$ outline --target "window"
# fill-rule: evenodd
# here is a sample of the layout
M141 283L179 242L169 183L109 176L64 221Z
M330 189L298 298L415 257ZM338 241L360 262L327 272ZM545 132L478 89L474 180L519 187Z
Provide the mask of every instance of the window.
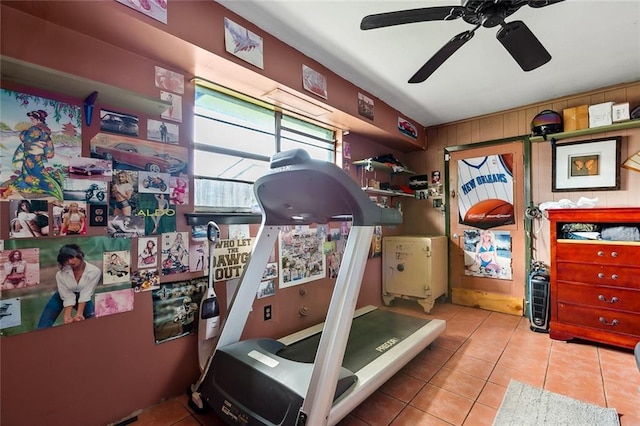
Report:
M270 157L277 152L297 148L304 148L312 158L335 162L335 131L287 114L257 100L253 102L202 86L197 85L195 105L194 170L194 198L196 211L249 212L257 206L253 191L253 182L268 172Z

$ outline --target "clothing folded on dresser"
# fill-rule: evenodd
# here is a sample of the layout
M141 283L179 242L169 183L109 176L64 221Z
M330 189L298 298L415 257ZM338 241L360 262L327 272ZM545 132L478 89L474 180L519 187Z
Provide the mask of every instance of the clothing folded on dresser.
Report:
M622 241L640 241L640 229L635 226L614 226L612 227L604 227L601 231L601 240Z

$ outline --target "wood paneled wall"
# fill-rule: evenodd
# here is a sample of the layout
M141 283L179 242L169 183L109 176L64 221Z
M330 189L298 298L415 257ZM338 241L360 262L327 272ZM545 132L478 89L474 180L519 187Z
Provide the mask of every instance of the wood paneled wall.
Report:
M640 81L601 89L530 105L434 127L427 129L427 150L408 157L409 166L419 173L427 174L434 170L445 171L444 152L447 147L472 144L523 135L531 134L530 124L535 115L542 110L549 109L562 113L565 108L586 104L591 105L612 101L616 103L629 102L632 108L640 104ZM552 168L551 157L552 150L549 142L536 142L532 144L531 161L531 183L532 199L535 204L563 199L569 199L575 202L581 197L598 198L598 207L640 206L640 173L621 168L621 189L617 191L559 192L552 192L551 178ZM445 231L445 217L443 213L423 203L414 202L408 203L405 213L405 230L410 233L438 234L443 235ZM596 134L564 140L562 142L595 139L610 136L622 136L621 162L640 150L640 128ZM549 236L548 221L543 219L534 221L532 234L533 240L534 258L549 263Z

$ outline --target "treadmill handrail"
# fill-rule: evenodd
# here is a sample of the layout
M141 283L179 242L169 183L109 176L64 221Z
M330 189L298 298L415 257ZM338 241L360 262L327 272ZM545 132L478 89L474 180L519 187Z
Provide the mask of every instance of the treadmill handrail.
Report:
M254 185L254 191L263 213L263 225L306 225L314 223L323 224L329 223L333 218L341 216L352 216L354 226L395 225L402 223L402 215L397 209L380 207L370 200L367 195L346 172L334 164L326 161L312 159L304 149L294 149L274 154L271 159L271 168L268 174L258 179Z

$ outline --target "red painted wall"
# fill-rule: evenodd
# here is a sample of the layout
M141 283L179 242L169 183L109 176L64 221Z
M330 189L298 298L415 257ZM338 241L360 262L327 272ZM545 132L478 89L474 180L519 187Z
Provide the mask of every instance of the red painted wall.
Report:
M221 83L254 90L278 84L300 89L301 80L291 69L299 70L303 62L326 74L329 80L330 104L349 114L338 114L335 119L352 123L372 133L371 139L352 132L348 139L354 160L391 152L402 161L404 153L379 143L398 139L401 150L416 149L416 144L393 134L397 112L377 101L375 126L358 118L353 119L357 89L277 40L265 35L265 45L272 49L265 57L265 73L258 74L244 63L224 51L222 21L225 11L215 2L170 2L169 25L165 26L114 2L1 2L0 54L121 88L157 99L160 91L154 85L154 67L159 66L184 74L187 81L196 74ZM153 333L151 293L137 293L134 311L89 321L8 337L0 339L1 400L0 421L1 425L69 424L102 425L119 420L136 411L182 393L198 377L197 342L194 335L155 345ZM244 337L262 336L279 337L323 320L334 281L326 279L304 285L306 294L300 295L300 286L279 290L276 297L256 301ZM380 258L368 260L359 306L381 303ZM193 124L193 84L187 84L183 98L183 121L180 126L180 145L190 147ZM48 90L36 90L3 82L2 86L80 104L83 99L70 99L55 92L55 84ZM83 148L85 157L89 155L88 141L97 131L96 125L83 129ZM141 123L146 123L147 116L112 105L101 105L99 96L95 111L103 107L138 115ZM184 215L190 207L178 207L178 231L188 230ZM262 321L262 306L273 304L273 320ZM215 288L221 300L226 300L225 283L218 283ZM0 223L0 239L9 238L4 218ZM303 304L309 308L308 317L300 317L297 312ZM7 203L0 203L0 215L8 217ZM400 227L387 230L387 234L399 234ZM100 231L93 229L87 237L88 241ZM358 180L357 170L352 167L352 176ZM235 17L254 31L258 29ZM176 281L190 276L174 276ZM144 139L144 125L139 136ZM258 231L253 225L252 236ZM228 230L223 226L223 238Z

